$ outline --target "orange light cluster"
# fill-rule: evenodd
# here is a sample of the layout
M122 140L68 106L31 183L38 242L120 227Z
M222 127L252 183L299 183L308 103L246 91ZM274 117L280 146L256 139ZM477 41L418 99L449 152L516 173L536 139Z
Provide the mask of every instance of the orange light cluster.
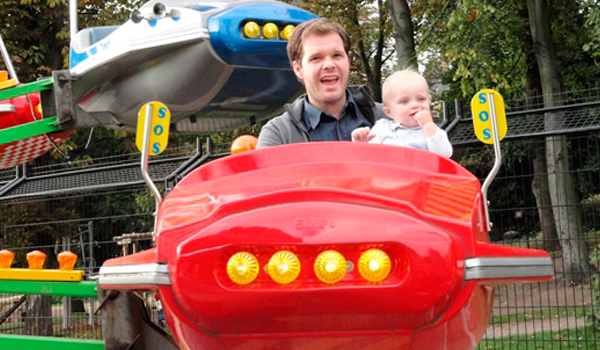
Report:
M322 282L331 285L341 281L346 275L350 271L357 265L359 274L365 281L373 283L383 281L389 276L392 266L392 261L387 253L380 249L369 249L362 252L356 264L348 260L339 252L331 249L320 252L313 260L309 258L304 264L312 264L315 277ZM264 272L270 276L273 281L279 284L288 284L293 282L298 278L303 263L297 255L289 250L280 250L273 254L264 268ZM239 285L246 285L255 281L261 270L258 257L247 251L238 251L229 258L226 268L227 274L231 281Z
M60 267L60 270L66 271L70 271L74 269L74 266L77 260L77 255L69 251L65 251L58 254L58 259ZM28 262L28 269L42 269L46 259L46 254L38 250L27 253L26 258ZM14 259L14 253L8 250L4 249L0 251L0 268L8 269L11 268L12 263Z

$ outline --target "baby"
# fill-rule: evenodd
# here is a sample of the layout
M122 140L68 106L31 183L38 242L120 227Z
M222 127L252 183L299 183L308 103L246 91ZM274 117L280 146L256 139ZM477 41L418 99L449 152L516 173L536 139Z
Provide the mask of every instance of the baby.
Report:
M352 133L352 142L364 142L403 146L428 150L446 157L451 157L453 150L446 132L438 127L433 121L430 110L431 99L427 82L419 73L410 69L406 69L396 72L387 78L383 85L383 110L392 120L383 118L378 120L372 128L366 127L356 128Z

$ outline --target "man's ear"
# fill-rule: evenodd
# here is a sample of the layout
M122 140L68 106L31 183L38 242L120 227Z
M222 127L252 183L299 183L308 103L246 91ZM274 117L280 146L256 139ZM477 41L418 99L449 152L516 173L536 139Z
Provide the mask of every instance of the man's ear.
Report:
M303 82L303 78L302 69L301 65L296 61L293 61L292 64L293 69L299 81Z

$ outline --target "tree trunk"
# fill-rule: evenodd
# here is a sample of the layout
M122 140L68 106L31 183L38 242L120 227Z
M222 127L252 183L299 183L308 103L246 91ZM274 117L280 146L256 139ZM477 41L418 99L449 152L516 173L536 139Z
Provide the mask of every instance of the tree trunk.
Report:
M548 185L548 178L546 173L547 169L546 161L545 144L542 143L537 145L531 144L534 151L533 167L534 173L534 179L532 183L532 191L535 197L537 206L541 229L543 234L543 249L549 252L561 250L560 248L552 206Z
M409 6L406 0L391 0L390 13L393 22L395 43L397 58L397 66L401 69L410 67L417 68L417 61L414 42L414 34Z
M537 139L529 140L529 148L534 156L532 162L534 174L534 178L532 182L532 191L535 197L541 229L543 236L543 249L550 252L560 250L559 242L555 224L548 184L545 143L541 142ZM538 66L536 60L531 34L524 27L521 31L521 40L524 44L523 49L526 65L525 83L524 90L526 109L531 110L537 108L537 101L533 100L541 90L541 85ZM522 0L522 9L519 16L523 19L523 25L528 25L528 14L526 0ZM531 123L537 123L538 115L528 116Z
M548 174L548 183L557 230L562 249L565 279L575 283L581 283L589 273L589 255L586 243L583 239L579 198L575 182L569 170L569 162L566 135L546 137L546 158ZM531 31L540 75L545 108L556 106L562 103L558 97L562 91L562 79L554 47L548 16L546 0L527 0ZM546 130L554 130L560 121L560 114L554 113L545 113L545 124Z
M58 35L66 24L67 22L66 15L64 15L69 13L66 3L60 2L51 10L55 13L55 20L53 21L48 29L54 39L52 40L49 55L47 61L48 67L52 70L59 70L63 69L63 55L62 53L64 49L68 44L65 40L60 38Z
M371 89L373 99L378 102L382 102L381 85L381 81L382 77L381 70L383 62L383 50L385 42L384 28L386 20L385 15L383 0L377 0L378 12L378 36L374 55L370 54L369 49L364 42L359 20L361 3L359 2L352 10L348 12L348 16L354 26L358 31L355 36L358 48L359 57L364 68L364 71Z
M25 312L23 316L24 320L24 326L25 330L28 335L45 336L53 336L51 304L52 300L51 296L29 295L27 298L25 305Z

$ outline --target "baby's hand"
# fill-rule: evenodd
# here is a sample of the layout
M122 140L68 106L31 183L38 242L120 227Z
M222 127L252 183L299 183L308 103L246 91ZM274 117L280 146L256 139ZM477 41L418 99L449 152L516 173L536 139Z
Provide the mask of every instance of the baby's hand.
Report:
M424 127L427 123L432 123L433 121L430 111L426 110L422 110L418 112L417 112L414 118L417 122L420 127Z
M353 130L351 135L352 137L352 142L367 142L374 138L376 136L374 135L369 135L370 129L370 127L362 127Z

